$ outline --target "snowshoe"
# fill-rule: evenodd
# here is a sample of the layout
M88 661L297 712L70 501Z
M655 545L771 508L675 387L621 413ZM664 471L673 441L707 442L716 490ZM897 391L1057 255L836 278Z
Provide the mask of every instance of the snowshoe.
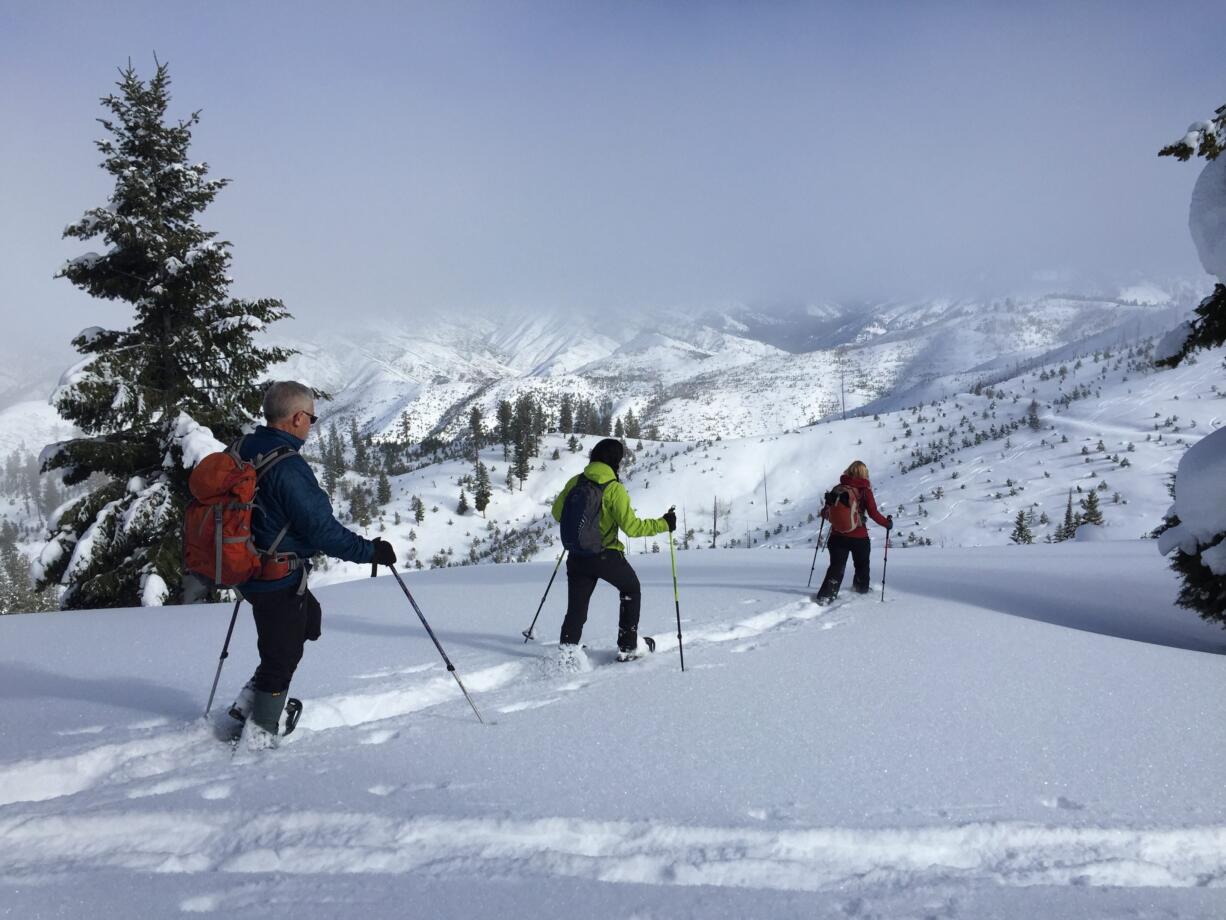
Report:
M655 651L656 644L654 639L649 636L640 636L636 648L629 650L620 649L617 654L615 660L618 662L624 662L631 661Z
M557 670L562 673L579 673L591 670L591 665L586 654L581 646L574 644L559 644L556 662Z
M303 707L301 701L296 698L287 698L284 709L279 721L277 733L270 732L249 717L245 722L240 733L235 736L232 742L236 747L243 746L250 753L278 748L282 738L294 732L299 721Z
M300 718L303 707L302 702L296 698L289 698L286 703L284 715L284 721L281 732L282 737L286 736L292 733L296 727Z
M239 722L245 722L251 711L255 691L253 681L249 680L243 687L228 711L229 716Z

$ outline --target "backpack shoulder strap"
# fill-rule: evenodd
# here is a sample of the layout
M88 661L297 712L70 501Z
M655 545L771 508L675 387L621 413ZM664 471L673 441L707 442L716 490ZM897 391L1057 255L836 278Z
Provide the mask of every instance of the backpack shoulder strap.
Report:
M266 454L257 456L253 462L257 476L257 481L276 464L290 455L298 454L291 446L283 445Z

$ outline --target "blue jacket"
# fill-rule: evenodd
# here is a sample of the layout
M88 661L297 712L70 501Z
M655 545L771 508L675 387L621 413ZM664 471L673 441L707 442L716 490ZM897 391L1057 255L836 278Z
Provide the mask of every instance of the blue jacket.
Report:
M372 561L374 550L373 543L347 529L336 520L329 498L318 482L308 463L297 452L305 442L287 432L258 425L255 431L244 438L239 448L241 459L250 460L284 446L292 447L295 453L278 461L260 477L252 525L253 540L258 549L267 550L288 521L289 528L277 548L277 552L293 552L306 561L318 553L353 562L364 563ZM283 579L249 581L242 586L243 593L261 593L298 585L302 574L296 570Z

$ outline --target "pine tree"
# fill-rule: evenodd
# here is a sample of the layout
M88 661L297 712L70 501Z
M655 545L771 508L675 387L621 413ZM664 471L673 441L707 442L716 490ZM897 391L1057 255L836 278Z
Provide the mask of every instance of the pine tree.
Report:
M414 519L417 524L421 524L424 520L425 516L425 509L424 504L418 496L413 496L411 500L411 506L414 515Z
M108 135L96 145L116 185L107 205L91 209L64 230L65 237L106 242L105 254L87 253L66 263L57 273L92 296L130 304L134 323L124 330L87 329L72 342L87 359L52 396L58 412L87 435L49 448L44 453L43 470L63 469L65 485L78 484L97 472L107 480L61 514L35 568L39 587L62 582L61 605L72 608L165 603L182 596L181 525L189 466L198 459L208 431L225 443L235 438L261 405L263 372L293 354L289 349L257 347L253 335L288 314L279 300L238 300L229 295L230 246L195 220L229 180L208 178L208 164L189 160L188 151L199 112L173 124L166 121L170 81L167 65L159 64L151 81L144 83L131 66L122 71L117 91L101 100L109 115L99 120Z
M467 513L469 509L469 505L465 491L463 488L461 488L458 502L456 510L458 515L463 515Z
M570 434L574 433L574 412L573 399L570 394L564 394L561 401L559 416L559 429L561 433Z
M377 480L376 503L380 506L386 506L391 500L391 490L390 481L385 471L381 471Z
M1062 522L1055 535L1055 542L1061 542L1072 539L1076 533L1076 529L1080 522L1079 518L1074 515L1073 508L1072 490L1069 490L1065 514Z
M632 440L638 440L641 436L641 425L639 420L635 415L632 409L627 409L624 420L624 434L627 439Z
M1030 429L1035 430L1040 430L1041 424L1038 413L1040 408L1036 400L1032 399L1027 410L1027 423Z
M492 490L488 471L482 462L478 461L476 466L474 492L474 507L483 516L492 496Z
M470 410L469 421L469 429L472 445L471 458L476 462L479 457L479 453L484 441L484 433L482 427L482 422L483 416L479 406L474 405Z
M1211 119L1193 125L1181 140L1161 150L1159 154L1173 156L1184 162L1196 155L1208 161L1196 186L1198 191L1205 185L1204 194L1194 198L1190 225L1200 228L1194 235L1203 266L1219 280L1213 291L1197 308L1184 340L1172 354L1154 363L1174 367L1197 351L1226 343L1226 262L1221 255L1226 249L1220 218L1216 215L1203 219L1213 209L1220 211L1223 177L1226 173L1226 161L1220 158L1226 147L1226 106L1221 106ZM1171 553L1171 566L1182 579L1176 603L1198 612L1202 618L1226 625L1226 573L1208 560L1210 549L1219 554L1226 541L1226 530L1213 534L1184 534L1177 544L1164 548ZM1212 463L1226 453L1226 434L1217 430L1195 446L1203 464L1207 455ZM1180 500L1178 493L1180 479L1194 474L1186 472L1182 460L1176 478L1176 506ZM1162 531L1181 526L1178 516L1173 514L1164 524Z
M512 425L513 421L513 408L510 402L506 400L501 400L498 405L497 412L499 431L499 439L503 449L503 457L504 461L508 459L513 437Z
M1098 497L1096 490L1092 490L1079 503L1084 512L1081 518L1081 523L1097 525L1102 525L1104 522L1100 509Z
M516 442L512 462L515 477L519 480L521 492L531 469L531 458L526 440L522 439Z
M1026 515L1024 511L1019 511L1015 519L1015 525L1010 537L1011 541L1017 544L1032 544L1034 541L1034 536L1026 519Z

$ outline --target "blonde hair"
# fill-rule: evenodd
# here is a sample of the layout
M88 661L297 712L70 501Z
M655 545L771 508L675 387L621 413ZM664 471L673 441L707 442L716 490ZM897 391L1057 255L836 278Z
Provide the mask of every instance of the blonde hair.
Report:
M868 468L864 462L857 460L850 464L845 471L844 475L857 478L861 478L866 480L870 479Z

